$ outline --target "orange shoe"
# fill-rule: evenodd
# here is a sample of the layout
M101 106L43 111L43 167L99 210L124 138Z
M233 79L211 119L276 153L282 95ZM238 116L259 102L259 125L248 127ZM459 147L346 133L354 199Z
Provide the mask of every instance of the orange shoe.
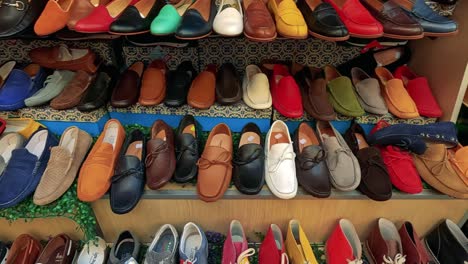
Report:
M70 11L75 0L49 0L47 4L34 26L34 30L37 35L42 36L48 35L56 32L60 30L65 27L70 17Z
M416 105L404 86L402 80L394 78L391 72L387 69L383 67L378 67L375 69L375 73L379 80L381 91L390 112L397 117L406 119L411 118L415 118L419 117L419 114Z
M106 124L103 131L83 164L81 168L78 180L77 196L82 201L89 202L97 200L105 194L111 185L111 178L114 174L115 165L125 138L125 133L124 129L119 121L115 119L111 119Z

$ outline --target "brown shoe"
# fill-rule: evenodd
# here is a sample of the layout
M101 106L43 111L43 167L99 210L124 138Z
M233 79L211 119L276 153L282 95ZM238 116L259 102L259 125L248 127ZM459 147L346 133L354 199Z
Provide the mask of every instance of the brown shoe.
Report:
M139 103L144 106L151 106L160 104L164 100L166 93L166 74L167 70L166 63L162 60L154 60L148 67L144 72L143 75L139 100Z
M147 150L147 154L145 162L146 166L146 174L148 187L154 190L158 189L165 185L172 177L175 171L176 163L174 144L174 134L173 129L162 120L158 120L153 123L151 130L151 137L146 146Z
M85 71L89 73L95 73L97 70L97 65L95 65L96 57L95 53L89 49L80 49L68 48L66 45L62 44L54 47L50 47L38 48L34 49L29 52L29 56L34 63L38 64L43 67L47 68L63 70L67 70L76 71L81 70Z
M6 259L6 264L32 264L36 263L36 259L37 259L42 250L42 247L39 241L27 234L22 234L16 238L9 251L7 261Z
M383 218L379 218L376 224L372 230L365 243L364 252L368 261L373 264L384 263L405 263L405 257L403 251L401 240L399 233L393 222Z
M244 20L244 35L248 38L254 41L273 41L277 36L276 27L272 17L265 4L263 0L244 0L243 3L244 13L245 11Z
M200 199L207 202L212 202L216 201L222 197L230 184L232 175L232 165L233 147L231 131L226 124L221 123L214 127L211 131L208 138L203 152L198 162L199 171L198 174L197 191Z
M88 16L94 9L100 5L105 6L111 0L75 0L73 4L73 6L70 12L69 18L67 22L67 25L70 30L74 30L76 23L81 19Z
M37 260L36 263L43 263L66 264L71 264L75 255L77 249L77 245L75 241L71 240L69 236L65 234L60 234L50 239L46 246Z
M415 229L410 222L404 222L399 231L401 239L403 250L406 256L406 263L411 263L420 264L431 263L431 259L420 238L417 234Z
M80 70L76 72L76 73L71 81L67 84L62 92L50 102L50 106L54 109L60 110L72 108L79 104L79 103L91 84L93 77L84 71Z
M113 107L118 108L124 108L128 107L137 103L139 97L140 89L141 79L144 69L144 64L141 62L134 62L128 69L122 73L117 85L116 86L113 91L110 102Z
M194 108L199 109L207 109L211 107L215 102L216 70L216 65L208 65L206 69L197 76L193 81L189 90L187 98L188 104Z

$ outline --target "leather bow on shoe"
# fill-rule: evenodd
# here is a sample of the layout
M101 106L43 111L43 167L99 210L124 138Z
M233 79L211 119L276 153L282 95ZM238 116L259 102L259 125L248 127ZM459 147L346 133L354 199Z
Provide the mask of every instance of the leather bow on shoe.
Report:
M206 158L202 155L197 163L200 169L206 169L214 165L221 165L225 166L229 168L232 168L231 161L231 155L229 152L225 151L221 153L220 153L216 159L212 160Z
M317 165L326 158L326 154L324 150L322 149L320 149L314 157L311 157L306 154L299 156L298 157L300 168L304 170L309 170L316 166Z
M168 150L168 146L166 142L163 143L155 148L152 152L148 154L145 160L146 167L149 168L153 162L157 157L159 154L164 152Z

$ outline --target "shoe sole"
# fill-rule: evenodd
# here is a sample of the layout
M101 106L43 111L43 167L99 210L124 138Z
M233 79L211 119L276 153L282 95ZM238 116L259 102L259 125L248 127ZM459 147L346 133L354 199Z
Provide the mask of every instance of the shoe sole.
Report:
M384 33L383 36L384 37L395 39L404 40L415 40L424 38L425 34L423 33L419 35L412 35L408 36L402 35L397 35Z
M174 36L178 39L187 40L196 40L204 38L209 36L213 33L212 32L211 30L210 32L202 36L194 37L183 37L176 35Z
M366 35L354 34L350 33L350 37L362 38L367 39L379 38L383 36L383 32L382 34L370 35Z
M114 35L127 36L138 35L148 33L151 31L149 30L144 30L146 31L134 32L130 32L126 33L114 32L110 31L107 33Z
M328 41L336 42L345 41L349 39L350 37L349 33L347 36L341 37L330 37L319 34L314 32L310 30L308 30L309 35L310 35L316 38Z
M274 41L277 37L277 33L275 33L275 35L273 37L269 38L257 38L250 36L244 32L244 36L250 40L258 42L269 42Z
M445 33L438 33L424 32L424 36L427 37L444 37L457 35L459 32L458 28L456 31Z

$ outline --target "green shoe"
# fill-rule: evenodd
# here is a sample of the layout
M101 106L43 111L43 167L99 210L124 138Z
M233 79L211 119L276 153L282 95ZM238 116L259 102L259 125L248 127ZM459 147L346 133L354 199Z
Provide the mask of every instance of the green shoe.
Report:
M175 6L170 4L166 4L160 11L157 17L152 21L151 25L150 30L153 35L166 35L174 33L179 26L181 22L183 13L184 13L192 3L192 0L187 0L185 1L181 1Z

